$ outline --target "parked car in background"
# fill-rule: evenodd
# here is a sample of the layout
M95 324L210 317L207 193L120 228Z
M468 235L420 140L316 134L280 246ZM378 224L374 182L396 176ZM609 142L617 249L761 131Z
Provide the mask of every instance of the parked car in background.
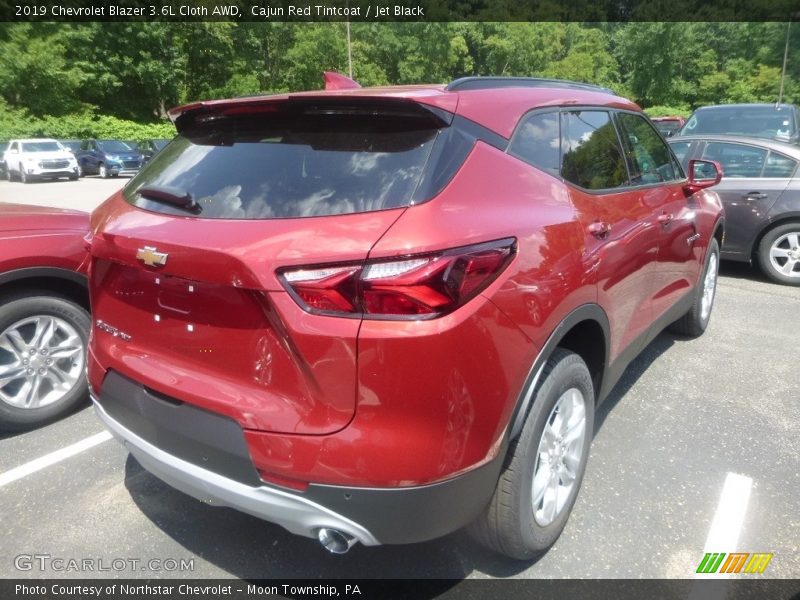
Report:
M730 104L728 105L713 105L701 107L694 111L681 129L678 135L736 135L771 139L796 144L800 141L798 106L786 104Z
M76 180L79 175L78 165L74 156L56 140L43 138L41 139L31 139L11 140L4 154L4 158L6 165L6 176L9 181L17 178L23 183L28 183L36 179L57 179L61 177L67 177L71 180Z
M147 470L205 502L234 507L320 541L330 551L344 553L357 541L368 545L416 542L442 536L468 524L481 543L513 558L528 559L550 547L563 530L578 493L589 453L596 410L633 358L667 325L686 335L701 335L710 321L724 221L721 204L709 187L719 181L714 163L703 163L712 177L687 177L666 143L637 105L598 87L559 81L516 78L465 78L446 85L334 90L192 104L169 112L180 135L127 185L93 212L91 226L93 335L89 363L90 384L100 418Z
M3 140L0 144L0 178L6 178L7 169L4 155L7 148L8 148L9 142Z
M87 232L89 216L85 213L69 210L0 203L0 429L22 429L42 424L65 414L87 398L86 367L88 334L90 322L86 275L89 260L83 239Z
M81 140L73 139L59 139L59 143L75 155L80 149L81 144Z
M726 212L726 232L721 251L722 258L746 262L755 261L767 276L778 283L800 286L800 174L797 167L800 162L800 148L789 144L736 136L684 136L670 139L669 144L685 166L693 159L715 160L723 166L723 176L720 184L714 188L724 203Z
M137 149L143 156L145 161L150 160L153 156L164 148L168 144L170 140L166 139L150 139L137 142L128 142L128 144Z
M664 116L660 117L653 117L651 120L659 131L665 138L673 136L683 126L686 121L685 117L677 116Z
M144 161L142 154L123 141L117 140L98 140L92 139L82 141L80 149L76 154L82 175L98 174L101 178L114 177L121 175L133 175L138 172Z

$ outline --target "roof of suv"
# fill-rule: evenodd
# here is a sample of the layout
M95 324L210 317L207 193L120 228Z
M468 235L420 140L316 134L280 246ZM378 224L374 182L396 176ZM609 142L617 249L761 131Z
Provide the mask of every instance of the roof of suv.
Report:
M338 102L350 98L381 100L397 102L414 102L461 115L482 125L507 138L511 136L521 116L532 109L553 106L601 106L641 111L638 105L626 99L616 96L608 89L586 84L556 80L528 78L471 77L457 80L448 85L437 84L393 86L312 91L199 102L175 108L169 111L169 115L180 131L179 118L188 113L198 111L216 112L220 110L242 108L295 99L324 98Z

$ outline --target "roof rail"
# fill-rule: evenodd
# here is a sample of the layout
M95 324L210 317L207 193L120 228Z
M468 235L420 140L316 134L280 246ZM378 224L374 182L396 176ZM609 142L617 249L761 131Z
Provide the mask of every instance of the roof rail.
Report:
M518 87L534 87L561 88L578 89L613 94L615 93L607 88L590 84L554 79L523 77L470 76L457 79L450 83L445 89L449 91L458 91Z

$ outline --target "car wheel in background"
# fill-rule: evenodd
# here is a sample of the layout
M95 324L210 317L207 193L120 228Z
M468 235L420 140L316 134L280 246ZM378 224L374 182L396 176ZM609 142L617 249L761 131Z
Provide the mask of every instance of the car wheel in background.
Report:
M77 177L83 177L84 175L84 173L82 165L79 162L77 165L78 170Z
M106 166L104 163L100 163L98 167L99 176L104 179L107 178L109 174Z
M50 295L43 291L32 291L24 295L18 294L0 299L0 428L13 430L24 429L42 424L65 414L87 397L86 365L88 334L90 323L89 315L85 309L68 299Z
M719 267L719 244L713 237L707 251L704 269L695 292L695 299L689 311L682 317L670 325L669 330L683 336L697 337L703 334L708 325L716 295L716 289Z
M470 533L482 544L499 553L521 560L531 559L547 550L562 533L575 502L585 470L593 432L595 397L591 375L584 361L576 354L560 348L555 350L545 365L531 408L519 437L511 443L503 472L500 476L495 493L486 509L469 528Z
M20 181L24 184L26 184L30 182L30 177L26 174L24 169L22 165L19 166L19 171Z
M758 250L758 260L761 268L766 275L775 282L788 285L800 285L800 222L791 222L776 227L767 233L760 242Z

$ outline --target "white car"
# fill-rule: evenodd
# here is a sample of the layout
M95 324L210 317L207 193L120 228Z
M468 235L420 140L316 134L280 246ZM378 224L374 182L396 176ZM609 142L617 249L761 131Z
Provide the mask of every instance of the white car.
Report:
M27 139L11 140L4 154L4 159L7 166L6 175L7 179L12 182L17 176L22 183L27 183L34 179L43 178L55 179L61 177L67 177L73 181L79 178L79 167L74 155L59 142L53 139L40 138L42 139Z

